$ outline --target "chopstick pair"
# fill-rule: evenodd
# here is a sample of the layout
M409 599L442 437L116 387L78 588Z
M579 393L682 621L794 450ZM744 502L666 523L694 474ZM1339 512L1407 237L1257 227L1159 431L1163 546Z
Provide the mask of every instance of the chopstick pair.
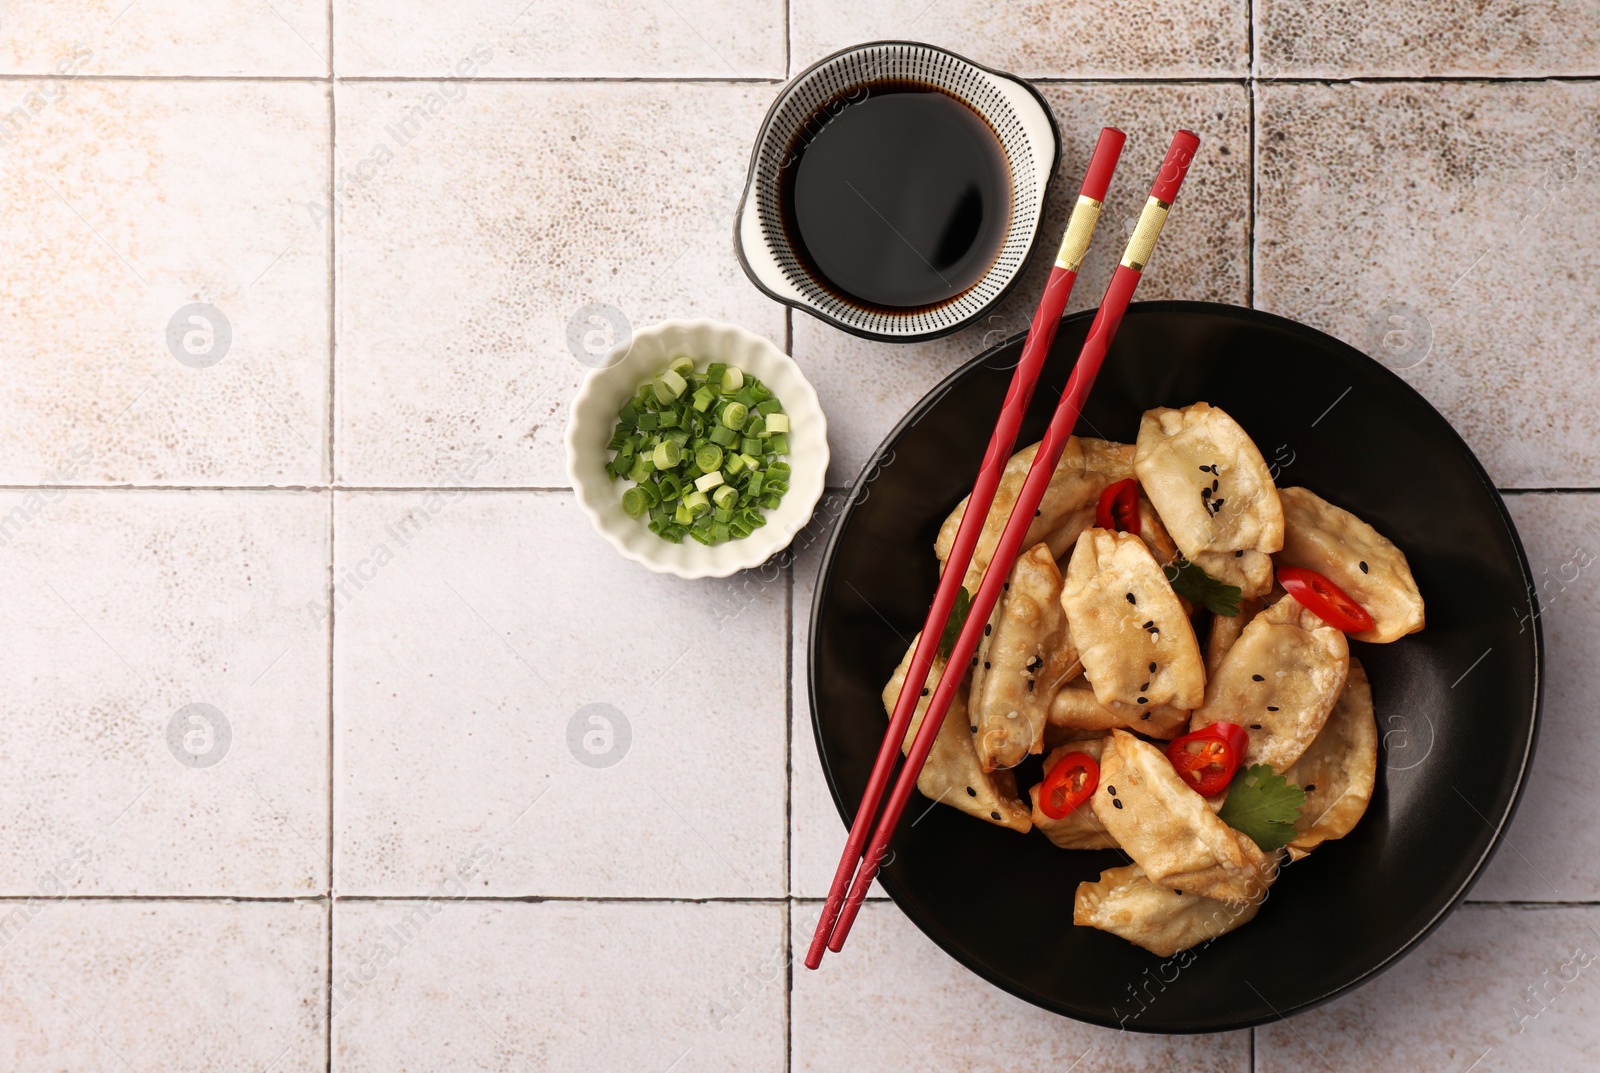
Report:
M1174 137L1137 224L1108 288L976 594L877 827L872 824L992 503L1088 245L1125 139L1123 131L1103 128L1013 377L913 656L805 960L808 969L819 966L825 948L839 952L867 894L967 666L1049 482L1079 418L1084 403L1143 272L1200 140L1193 133L1181 129Z

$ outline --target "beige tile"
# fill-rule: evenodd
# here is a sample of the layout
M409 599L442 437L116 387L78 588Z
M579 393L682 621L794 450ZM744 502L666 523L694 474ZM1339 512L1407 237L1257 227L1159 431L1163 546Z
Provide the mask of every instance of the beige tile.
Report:
M1600 232L1600 126L1595 121L1600 85L1554 83L1483 84L1265 85L1260 90L1256 305L1328 331L1388 362L1456 425L1501 487L1585 486L1600 483L1600 427L1592 419L1593 359L1588 339L1599 301L1600 247L1579 238Z
M1588 1069L1600 1037L1600 969L1595 951L1600 949L1600 913L1593 908L1532 910L1469 905L1459 910L1402 962L1358 991L1294 1018L1256 1029L1256 1068L1262 1073L1298 1073L1305 1070L1442 1070L1490 1073L1536 1069Z
M793 682L791 782L790 791L790 893L798 897L821 898L828 894L848 832L832 800L821 765L812 722L808 683L809 639L813 601L823 550L843 507L845 494L837 491L825 493L812 523L795 541L793 609ZM875 881L869 896L883 898L888 896Z
M482 849L495 855L472 889L496 896L775 897L783 894L785 743L785 587L778 569L695 583L656 575L621 560L593 531L569 493L473 493L447 496L385 493L341 495L337 508L335 727L337 889L342 893L416 895L431 889L459 857Z
M328 72L329 36L326 0L90 0L11 0L0 18L0 72L25 74L179 76L325 76Z
M1561 5L1497 2L1468 6L1437 3L1396 5L1367 0L1335 4L1295 0L1259 0L1254 7L1259 75L1270 77L1333 77L1454 75L1488 76L1600 75L1600 10L1585 4Z
M785 956L782 904L459 903L443 895L428 902L337 903L333 989L335 1068L350 1073L504 1070L576 1071L607 1070L774 1073L784 1068Z
M1128 141L1091 250L1068 307L1071 312L1098 306L1175 129L1188 126L1202 136L1202 147L1165 229L1155 258L1138 292L1139 301L1176 298L1246 303L1249 253L1249 113L1244 88L1232 85L1162 86L1091 84L1041 87L1063 131L1062 157L1034 256L1012 293L990 313L956 335L926 343L893 344L862 341L801 312L794 315L794 351L828 411L831 452L829 485L848 485L902 415L945 375L989 347L1027 330L1101 126L1111 125L1127 132Z
M326 907L315 903L151 902L47 902L1 904L0 935L7 965L0 984L5 1030L0 1033L0 1066L15 1073L55 1073L62 1070L124 1070L203 1073L224 1069L309 1073L326 1069L327 1053L322 1025L327 967Z
M642 4L572 0L465 0L447 5L420 0L335 0L337 66L341 75L440 77L473 51L486 56L484 76L632 77L783 78L785 63L785 9L782 0L656 0Z
M1246 7L1217 0L1193 0L1176 8L1146 0L1120 5L1099 0L1088 4L1029 3L998 8L969 0L901 0L872 4L847 3L842 0L795 0L791 5L793 70L797 71L827 54L865 41L903 39L930 42L982 63L1028 77L1186 77L1246 74L1248 63Z
M945 954L910 923L892 903L872 902L865 906L844 951L827 957L817 971L795 965L791 1003L794 1071L920 1071L943 1068L999 1073L1021 1069L1155 1071L1182 1069L1196 1073L1245 1073L1251 1067L1248 1032L1188 1037L1145 1035L1090 1026L1041 1010L990 985ZM793 910L792 942L798 951L809 938L819 905L804 902Z
M1539 744L1518 812L1486 874L1471 893L1475 899L1517 901L1592 901L1600 899L1600 833L1590 819L1600 808L1600 787L1596 787L1589 759L1600 752L1600 735L1594 727L1592 673L1595 653L1600 650L1600 495L1515 495L1507 500L1532 564L1545 646L1545 696Z
M0 118L0 190L8 209L0 219L0 241L12 252L0 277L0 299L18 313L7 333L8 372L0 388L0 483L308 484L323 480L329 324L327 237L310 208L327 200L328 91L312 83L80 82L36 111ZM30 103L36 82L0 81L0 100Z
M0 671L9 685L0 745L10 777L0 784L0 810L7 818L7 837L0 843L0 894L25 896L60 882L71 894L303 895L327 889L327 634L308 614L326 591L327 499L309 492L54 491L0 496L0 585L8 595L0 625Z
M765 86L663 84L541 85L470 84L458 86L455 100L431 97L439 86L352 84L339 89L340 196L337 469L355 484L461 483L458 471L481 445L494 453L469 479L479 485L565 486L563 435L569 400L585 372L603 356L604 321L588 324L579 317L587 305L614 311L625 330L680 316L707 316L740 324L783 344L784 314L747 282L731 250L733 219L752 142L773 89ZM413 107L438 109L433 118L400 127Z

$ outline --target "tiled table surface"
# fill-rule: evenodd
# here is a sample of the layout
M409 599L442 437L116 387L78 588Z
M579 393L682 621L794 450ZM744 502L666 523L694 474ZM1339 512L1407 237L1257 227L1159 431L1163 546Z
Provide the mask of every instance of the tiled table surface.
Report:
M421 1070L1426 1069L1582 1069L1600 1043L1600 834L1593 666L1600 651L1600 444L1593 325L1600 308L1600 6L1312 4L1283 0L998 5L961 0L658 0L637 5L556 0L12 0L0 7L0 179L5 327L0 380L0 661L8 686L0 728L0 1068L19 1070ZM925 39L1039 81L1064 130L1063 174L1076 176L1101 122L1129 130L1128 175L1146 175L1174 125L1195 126L1207 144L1142 295L1243 302L1310 322L1387 360L1455 421L1508 496L1540 579L1549 656L1547 722L1530 790L1505 846L1465 907L1404 963L1357 993L1288 1022L1199 1041L1118 1034L1043 1014L983 984L931 946L887 901L871 903L849 951L815 974L788 970L789 941L806 933L842 833L817 771L802 677L816 544L786 570L697 584L652 576L620 560L590 530L564 486L561 441L566 403L585 371L583 306L609 307L635 326L686 313L736 321L787 346L814 380L831 417L835 486L845 486L901 412L955 364L1025 325L1044 266L984 325L927 346L867 345L767 301L745 281L728 243L750 140L783 78L835 47L893 36ZM605 767L578 761L588 705L606 705L615 729ZM1092 256L1075 308L1100 294L1113 257L1107 242ZM709 638L738 640L737 667L693 657ZM193 302L222 312L227 330L187 321ZM1109 210L1120 221L1139 200L1131 183Z

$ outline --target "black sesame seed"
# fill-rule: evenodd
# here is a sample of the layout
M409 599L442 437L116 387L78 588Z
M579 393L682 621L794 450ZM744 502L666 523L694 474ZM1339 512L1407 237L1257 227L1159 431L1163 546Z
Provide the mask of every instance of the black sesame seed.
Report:
M1181 896L1184 892L1181 890L1176 889L1175 888L1174 893Z
M1262 729L1262 724L1254 723L1250 725L1250 729L1258 730Z
M1202 465L1198 467L1201 472L1210 472L1210 468L1209 465Z
M1035 680L1029 677L1027 684L1027 691L1030 693L1034 692L1035 684Z
M1201 498L1204 500L1209 500L1212 494L1212 489L1208 487L1201 487L1200 492Z
M1113 804L1115 808L1119 809L1119 810L1123 808L1123 803L1118 799L1114 799Z
M1359 565L1360 570L1365 574L1369 573L1369 568L1367 562L1361 561Z
M1244 550L1239 550L1235 552L1235 558L1242 558L1244 554Z
M1148 681L1142 685L1138 688L1142 692L1148 691L1150 683Z
M1211 486L1213 492L1217 491L1219 487L1219 481L1214 479Z
M970 797L976 798L977 794L974 788L970 786L966 786L966 790Z
M1225 501L1224 498L1219 497L1212 502L1213 512L1220 511Z
M1009 582L1005 582L1003 585L1003 589L1008 591L1010 587Z
M1135 596L1132 592L1127 592L1126 597L1127 601L1131 604L1136 604L1137 602Z
M1108 785L1107 790L1109 795L1115 797L1116 795L1116 791L1114 786Z
M978 728L974 725L970 725L969 728L969 732L975 734Z
M991 669L991 665L990 661L984 661L984 667L987 671L987 669Z
M1149 670L1154 673L1157 669L1157 663L1153 661L1149 663Z
M1141 705L1148 703L1148 698L1142 696L1137 698L1137 703Z
M1038 517L1042 515L1042 509L1040 509L1035 511L1035 517Z
M972 657L972 666L976 667L979 661L977 656Z
M930 688L924 687L921 692L921 696L925 697L930 694Z
M1153 628L1154 624L1153 620L1147 620L1147 621L1142 628L1148 629Z
M1264 677L1259 674L1252 674L1252 680L1256 682L1264 681Z
M1266 710L1270 712L1276 712L1280 710L1277 706L1267 706Z
M1151 713L1147 711L1141 715L1141 720L1149 720L1151 717Z
M1315 788L1315 784L1307 784L1304 788L1306 792L1314 791L1316 787Z
M985 636L988 636L992 634L992 623L986 623L984 628Z
M997 821L997 822L1001 820L1001 816L998 811L991 811L990 815L993 820Z

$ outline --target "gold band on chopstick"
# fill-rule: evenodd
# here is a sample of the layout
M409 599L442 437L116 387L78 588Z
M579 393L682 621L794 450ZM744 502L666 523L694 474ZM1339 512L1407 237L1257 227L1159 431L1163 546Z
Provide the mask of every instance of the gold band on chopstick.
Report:
M1055 263L1057 267L1076 272L1080 267L1090 243L1103 203L1092 198L1080 194L1071 214Z
M1129 241L1121 264L1141 273L1146 266L1170 209L1170 203L1150 197L1141 213L1135 230Z

